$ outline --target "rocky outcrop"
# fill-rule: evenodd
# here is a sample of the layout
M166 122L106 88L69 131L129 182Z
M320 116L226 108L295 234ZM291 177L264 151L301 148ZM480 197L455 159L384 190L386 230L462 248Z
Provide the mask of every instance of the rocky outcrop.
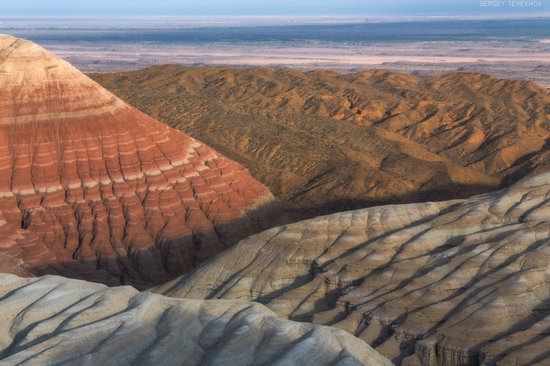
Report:
M454 73L433 77L419 77L391 71L375 70L346 74L320 70L308 72L274 68L205 68L165 65L129 72L91 75L102 85L149 114L200 139L249 168L254 176L268 186L294 218L309 218L325 214L383 204L407 203L462 198L499 189L529 174L543 171L549 167L550 111L550 95L546 89L527 81L499 79L491 76L471 73Z
M53 276L27 279L0 273L0 364L5 365L81 365L85 364L102 365L284 365L368 365L391 366L390 362L378 354L362 341L341 330L277 318L272 312L262 305L237 301L210 301L173 299L150 293L141 293L130 287L111 287Z
M109 283L131 283L140 287L159 283L191 268L236 241L268 224L264 216L273 197L267 188L253 179L245 168L216 152L204 144L149 117L123 102L70 65L33 43L8 36L0 36L0 179L0 217L15 230L23 229L31 239L1 240L0 251L23 264L25 269L34 273L59 273L51 267L86 266L89 272L76 276L96 280L92 275L99 269L108 273Z
M550 173L544 173L521 181L507 189L462 200L404 205L383 206L331 215L271 229L246 239L190 274L157 288L158 292L171 296L188 298L253 300L263 303L279 316L338 327L358 336L397 364L412 365L522 365L547 364L550 360L550 219Z

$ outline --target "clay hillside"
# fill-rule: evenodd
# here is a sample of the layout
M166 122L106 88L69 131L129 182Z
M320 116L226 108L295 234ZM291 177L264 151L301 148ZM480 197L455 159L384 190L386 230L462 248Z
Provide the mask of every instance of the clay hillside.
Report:
M8 36L0 36L0 262L2 271L39 274L55 273L113 284L128 283L143 287L159 283L180 274L247 235L273 223L265 217L273 197L267 188L252 178L244 167L221 155L204 144L151 118L128 105L68 64L33 43Z
M339 329L281 319L263 305L237 301L206 301L173 299L145 292L141 293L129 286L110 288L103 285L55 276L27 279L0 273L0 364L5 365L164 365L209 366L262 365L391 366L392 364L362 341Z
M395 363L405 365L548 365L550 361L550 205L550 172L525 179L506 189L462 200L376 207L325 216L269 230L246 239L190 274L155 290L169 296L202 299L236 299L261 302L281 317L337 327L357 336Z
M378 71L344 74L326 71L303 72L281 69L257 68L189 68L167 65L132 72L90 75L100 84L147 113L207 143L245 166L279 198L294 217L308 217L376 204L456 198L493 190L511 183L531 172L543 170L550 162L547 140L550 136L550 93L534 83L499 79L481 74L455 73L437 77L417 77L396 72Z

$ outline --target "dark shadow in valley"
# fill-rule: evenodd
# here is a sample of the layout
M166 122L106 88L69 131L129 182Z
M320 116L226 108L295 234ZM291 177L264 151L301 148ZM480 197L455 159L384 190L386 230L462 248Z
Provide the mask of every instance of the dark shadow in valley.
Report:
M409 193L392 197L382 200L371 200L367 198L340 198L327 201L317 205L307 205L304 207L292 207L286 202L280 202L285 214L284 220L285 224L300 221L325 215L366 208L385 205L406 204L445 201L459 199L465 199L477 195L495 191L499 187L488 185L470 185L454 184L449 186L440 188L426 190L415 193Z
M50 261L38 266L27 266L20 262L19 267L14 267L11 260L8 265L0 267L0 272L15 273L14 269L18 269L19 275L25 271L32 275L39 276L51 274L105 284L110 286L129 285L141 290L169 281L195 268L205 261L213 257L246 237L272 227L283 223L280 209L276 203L270 203L256 209L242 218L223 224L216 224L213 230L205 231L193 231L192 235L169 240L156 238L154 245L144 248L137 248L127 247L123 254L118 253L116 257L102 257L99 253L94 260L86 260L82 259Z

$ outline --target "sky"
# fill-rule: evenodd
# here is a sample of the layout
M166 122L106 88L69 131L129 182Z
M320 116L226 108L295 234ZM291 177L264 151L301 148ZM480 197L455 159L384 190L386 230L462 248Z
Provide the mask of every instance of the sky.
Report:
M526 1L514 0L350 0L277 0L273 1L259 0L94 0L0 0L0 17L5 16L145 16L149 15L160 16L232 16L236 15L249 16L253 15L274 16L390 16L469 15L483 16L498 15L535 15L550 12L550 0L530 0Z

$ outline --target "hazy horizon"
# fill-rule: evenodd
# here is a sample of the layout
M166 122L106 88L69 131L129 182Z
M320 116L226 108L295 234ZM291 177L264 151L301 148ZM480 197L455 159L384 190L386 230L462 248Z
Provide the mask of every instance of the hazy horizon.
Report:
M67 0L52 0L45 4L40 0L21 0L15 3L0 4L0 17L14 16L18 17L35 16L67 16L71 17L88 16L279 16L428 16L497 16L501 15L522 16L534 16L550 12L550 5L547 0L511 1L482 1L476 0L450 1L423 0L419 1L399 0L374 1L354 0L280 0L276 2L261 2L249 0L204 0L199 2L168 0L120 0L116 1L100 0L85 4Z
M86 4L60 0L49 1L48 6L37 0L22 0L16 4L0 4L0 32L31 40L55 52L86 72L102 72L137 69L153 65L171 63L190 66L265 66L288 67L306 70L320 68L344 71L351 71L369 68L387 68L420 74L435 74L452 71L466 71L490 73L501 77L528 79L550 87L550 14L547 10L547 0L520 1L514 0L444 2L431 0L416 1L394 0L379 1L287 0L268 2L205 0L199 3L169 0L110 1L100 0Z

